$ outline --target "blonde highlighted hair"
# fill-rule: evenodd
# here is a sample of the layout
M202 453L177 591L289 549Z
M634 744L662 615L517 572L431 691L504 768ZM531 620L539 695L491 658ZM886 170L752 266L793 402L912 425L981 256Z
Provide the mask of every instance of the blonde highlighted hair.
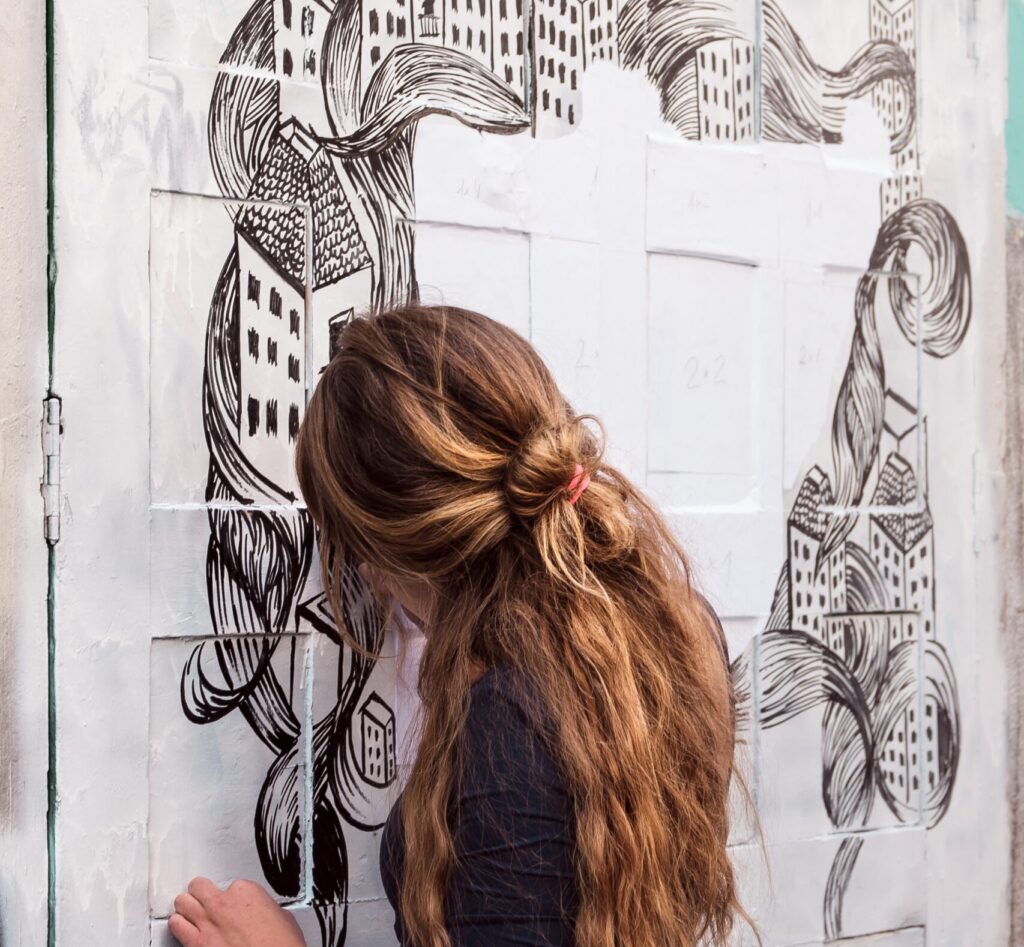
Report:
M417 681L424 711L421 745L402 800L406 855L400 909L415 947L450 947L445 927L446 889L456 855L447 813L457 774L457 755L474 667L504 665L523 682L573 801L579 907L575 931L579 947L662 947L724 942L740 909L727 849L729 787L733 764L731 689L716 621L690 583L686 557L655 509L625 477L605 461L594 425L574 414L537 352L515 332L480 314L456 308L408 305L349 323L309 405L298 440L297 467L302 492L317 526L329 584L348 555L393 575L428 582L436 599ZM592 481L572 505L566 491L578 463Z

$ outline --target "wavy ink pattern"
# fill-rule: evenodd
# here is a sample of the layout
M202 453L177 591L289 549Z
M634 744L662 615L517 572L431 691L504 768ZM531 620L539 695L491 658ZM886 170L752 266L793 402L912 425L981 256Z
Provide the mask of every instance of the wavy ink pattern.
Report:
M921 463L904 449L908 430L924 430L914 406L888 388L875 311L881 272L887 273L888 303L903 337L936 359L955 353L971 322L970 266L964 241L950 212L920 194L914 39L882 16L840 70L821 67L774 0L764 1L759 49L731 0L606 0L560 7L552 0L483 0L464 15L481 19L485 32L433 0L391 6L387 0L256 0L231 35L212 92L207 135L213 171L237 225L209 309L202 402L209 455L207 587L214 639L197 646L181 672L182 712L199 725L238 711L275 757L255 805L254 840L267 881L284 898L304 894L304 831L312 829L311 893L325 947L346 943L349 864L346 831L374 832L381 823L380 795L394 779L393 761L377 772L359 754L369 731L388 755L388 703L369 691L373 660L384 642L383 622L349 562L338 564L340 622L360 647L347 645L312 577L316 536L286 463L304 403L287 385L304 392L329 352L301 339L307 302L339 326L358 309L415 297L413 148L417 120L443 113L485 133L570 133L583 114L577 74L599 59L644 72L660 96L662 114L682 135L700 141L770 140L813 144L840 140L848 102L869 96L890 134L895 173L882 192L882 224L855 299L856 323L832 424L832 474L813 466L790 510L787 552L759 650L737 656L733 664L740 727L753 723L753 674L761 675L759 726L775 728L808 711L822 711L822 800L837 830L863 829L879 804L903 821L938 822L950 804L960 750L960 713L953 669L937 638L931 521ZM305 756L303 714L279 674L274 656L310 628L341 648L336 704L312 723L310 785L300 777ZM842 904L865 836L844 837L827 880L823 917L828 939L842 936ZM313 218L313 287L295 281L274 247L308 245L291 220ZM932 754L915 772L896 772L892 742L913 729ZM267 213L250 229L237 201L298 201L303 214ZM912 250L930 270L920 285L907 273ZM894 591L889 552L902 557L904 584ZM826 606L808 607L820 584L837 590ZM878 514L877 508L905 505L915 501L914 514ZM910 420L897 430L890 413L901 412ZM317 267L318 254L330 252L331 267ZM871 489L871 512L858 513Z

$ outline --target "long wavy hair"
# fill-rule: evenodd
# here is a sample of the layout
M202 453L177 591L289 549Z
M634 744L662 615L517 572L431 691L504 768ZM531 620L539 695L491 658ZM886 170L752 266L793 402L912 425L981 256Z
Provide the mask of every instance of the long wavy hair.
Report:
M573 803L578 912L574 936L581 947L658 947L724 942L740 909L727 848L729 785L734 763L731 691L718 623L690 582L687 559L656 510L626 478L604 460L595 425L575 414L537 352L516 332L478 313L450 307L407 305L354 320L346 327L307 409L297 444L297 477L318 531L327 594L336 595L343 561L355 557L391 575L428 583L435 595L417 682L422 705L421 742L404 793L402 810L406 852L400 911L414 945L446 947L446 890L456 855L448 812L458 773L458 751L475 667L509 667L556 760ZM592 481L573 504L567 490L579 463Z

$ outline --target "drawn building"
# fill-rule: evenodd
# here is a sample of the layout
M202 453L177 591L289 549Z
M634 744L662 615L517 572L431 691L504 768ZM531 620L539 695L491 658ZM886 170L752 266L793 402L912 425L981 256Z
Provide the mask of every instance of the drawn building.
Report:
M818 562L820 548L827 528L829 514L825 508L834 503L829 478L819 466L815 466L804 478L790 513L787 531L791 627L814 635L824 643L828 643L825 622L826 613L845 613L847 604L845 550L842 545L830 554L823 563Z
M395 716L390 706L374 691L368 697L359 710L362 749L360 763L361 775L369 785L380 787L387 786L394 780L396 771L396 753Z
M568 131L581 120L581 79L585 63L584 58L583 8L578 0L537 0L533 5L534 67L532 71L535 78L535 121L537 132L549 134Z
M695 140L734 142L752 140L754 133L754 104L756 91L754 77L754 52L752 43L737 39L720 39L699 46L682 73L680 98L684 105L681 116L681 131L686 137Z
M618 20L619 0L583 0L585 51L585 68L596 61L607 61L617 65L619 60L618 33Z
M364 94L375 70L389 53L397 46L415 41L414 26L413 0L360 0L361 23L361 89Z
M916 17L914 0L870 0L869 14L871 39L895 42L905 51L916 69ZM894 155L893 175L881 184L882 217L887 217L910 201L919 198L922 193L918 148L916 135ZM890 136L903 125L911 107L905 88L894 80L888 79L875 85L872 91L872 103Z
M328 129L321 84L322 56L323 41L333 4L328 4L320 0L273 0L275 70L279 80L279 111L282 122L294 118L317 133L326 133Z
M925 637L934 638L934 555L932 521L926 497L919 494L917 481L912 465L898 453L891 453L886 460L872 498L872 507L877 508L869 517L869 552L890 592L895 609L906 609L920 614Z
M343 181L332 159L300 124L293 120L283 123L255 179L248 200L237 219L235 228L239 273L239 441L247 455L267 477L286 489L295 489L291 450L304 412L306 392L330 357L332 331L372 300L372 262L357 217L359 199ZM307 220L312 229L311 302L308 312L305 305Z
M911 700L897 715L888 732L882 735L882 745L879 761L880 775L890 796L903 806L910 807L915 804L920 788L921 767L919 754L920 748L918 721L919 706L917 700Z

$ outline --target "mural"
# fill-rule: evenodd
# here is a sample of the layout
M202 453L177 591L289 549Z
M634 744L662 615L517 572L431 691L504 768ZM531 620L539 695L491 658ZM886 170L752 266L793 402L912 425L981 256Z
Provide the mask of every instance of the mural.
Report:
M823 457L806 473L789 513L787 551L760 651L760 726L773 729L810 710L824 708L821 750L823 803L836 830L863 829L877 805L901 821L936 823L950 804L960 750L956 679L940 640L933 523L927 492L927 419L918 414L913 393L889 388L876 317L893 319L907 343L940 360L956 352L971 322L970 267L964 242L950 212L922 195L916 132L914 0L869 0L871 33L836 72L820 66L774 0L764 0L760 50L740 9L719 0L475 0L256 0L233 31L212 92L207 141L217 182L233 213L234 232L209 309L202 400L209 456L207 586L214 639L198 645L181 673L182 709L198 725L238 712L274 755L254 815L255 842L267 881L282 898L299 897L308 867L324 947L345 943L349 886L348 839L382 825L396 774L394 709L373 685L373 661L343 644L317 580L314 529L298 498L290 456L307 396L335 347L339 330L359 309L415 296L413 152L417 119L441 112L485 133L567 134L583 120L582 74L597 61L644 73L658 91L662 115L683 137L708 142L782 141L807 144L840 141L848 102L869 99L889 135L894 173L881 187L879 234L855 296L855 329L833 417L831 471ZM327 636L341 651L336 705L315 723L311 737L312 866L302 863L301 713L271 659L301 629ZM342 599L347 624L366 653L378 653L385 638L380 615L346 563ZM832 864L823 907L827 938L842 936L842 901L864 839L848 834ZM755 661L748 651L733 665L744 720L752 720ZM910 260L925 260L931 276L920 285L910 275Z

